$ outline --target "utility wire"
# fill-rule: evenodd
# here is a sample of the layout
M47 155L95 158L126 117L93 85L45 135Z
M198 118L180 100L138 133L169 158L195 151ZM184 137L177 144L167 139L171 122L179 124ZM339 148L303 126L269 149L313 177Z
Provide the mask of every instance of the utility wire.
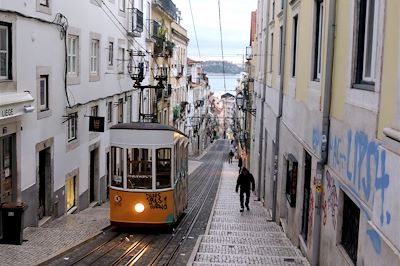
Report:
M197 35L194 19L193 13L192 10L191 1L189 0L190 12L191 12L192 22L194 30L195 37L197 46L198 54L199 58L201 59L200 51L199 46Z
M221 11L220 0L218 0L218 5L219 17L220 35L221 45L222 61L222 67L224 82L224 88L226 92L226 88L225 73L225 67L224 60L223 43L222 32L221 15Z

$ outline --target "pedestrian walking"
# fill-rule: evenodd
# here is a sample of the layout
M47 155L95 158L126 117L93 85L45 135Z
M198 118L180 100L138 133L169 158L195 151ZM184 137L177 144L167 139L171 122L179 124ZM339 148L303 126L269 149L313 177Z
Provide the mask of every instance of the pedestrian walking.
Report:
M246 206L247 210L250 210L249 206L250 190L251 189L254 193L255 187L255 183L253 175L250 173L246 167L243 167L242 171L239 175L238 177L235 191L238 192L239 186L240 188L240 205L241 207L240 212L244 212L244 206ZM245 205L244 204L244 194L246 194Z
M239 156L238 163L239 171L239 175L241 173L243 162L241 156Z
M230 149L229 156L229 164L233 163L232 162L232 159L234 155L233 151L231 150Z

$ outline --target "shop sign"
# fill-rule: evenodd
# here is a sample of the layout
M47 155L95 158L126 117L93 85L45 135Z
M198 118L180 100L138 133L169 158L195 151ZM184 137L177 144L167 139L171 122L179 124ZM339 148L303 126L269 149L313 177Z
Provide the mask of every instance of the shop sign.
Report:
M0 114L2 118L11 117L15 115L15 111L13 107L7 107L5 108L1 108L0 110Z

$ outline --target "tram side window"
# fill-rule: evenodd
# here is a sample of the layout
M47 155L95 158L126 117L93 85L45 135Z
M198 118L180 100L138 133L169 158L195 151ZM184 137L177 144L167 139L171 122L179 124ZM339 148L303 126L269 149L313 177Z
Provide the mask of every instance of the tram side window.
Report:
M157 154L156 163L156 188L159 189L166 188L170 188L171 186L171 149L169 148L164 148L160 149L157 149L156 156Z
M112 162L111 167L111 175L112 173L111 180L111 186L118 187L123 187L123 148L113 147L111 149L111 157L112 155L111 162Z
M127 189L152 189L152 150L150 149L135 148L127 149Z
M175 145L175 178L177 179L179 178L179 174L180 170L179 163L180 159L179 161L179 145L177 142Z

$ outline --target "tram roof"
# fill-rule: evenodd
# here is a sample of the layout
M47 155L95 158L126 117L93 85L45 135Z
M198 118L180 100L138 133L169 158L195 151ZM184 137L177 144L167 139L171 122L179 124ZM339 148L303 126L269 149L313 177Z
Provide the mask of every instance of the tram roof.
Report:
M111 129L118 129L137 130L153 130L158 131L156 130L167 131L173 131L178 133L186 137L187 137L184 133L171 126L157 123L147 122L132 122L128 123L120 123L112 126Z

